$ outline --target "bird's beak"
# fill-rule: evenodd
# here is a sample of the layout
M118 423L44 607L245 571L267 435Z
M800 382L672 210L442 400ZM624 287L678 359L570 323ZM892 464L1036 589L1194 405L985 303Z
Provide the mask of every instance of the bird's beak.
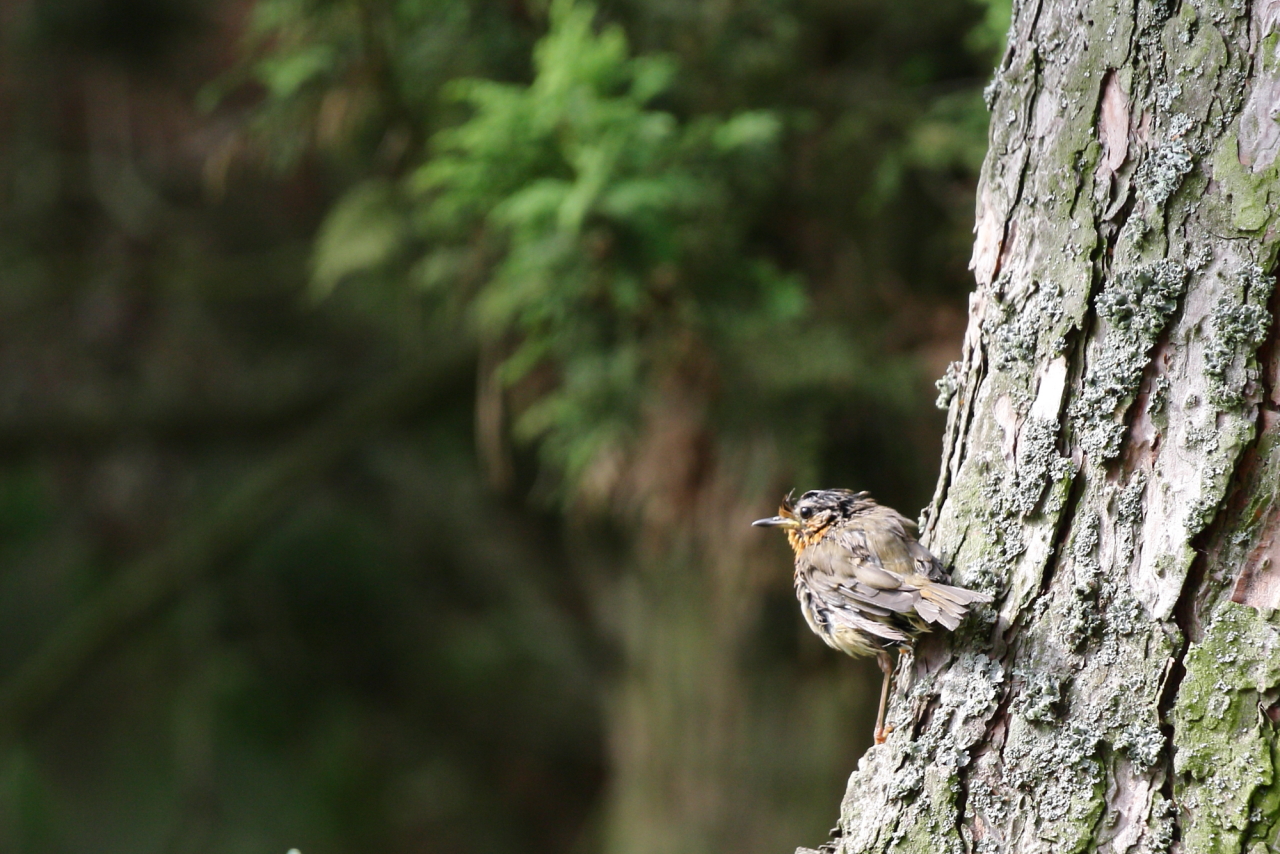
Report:
M758 527L774 527L795 528L799 528L799 522L794 519L781 516L775 516L770 518L758 519L751 524Z

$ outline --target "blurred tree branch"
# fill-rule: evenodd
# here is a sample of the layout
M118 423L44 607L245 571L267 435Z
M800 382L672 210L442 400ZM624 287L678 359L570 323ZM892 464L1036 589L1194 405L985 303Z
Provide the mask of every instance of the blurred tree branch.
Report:
M378 425L419 407L440 392L463 366L467 353L415 360L375 385L354 394L211 505L195 511L168 541L122 570L65 620L25 662L0 685L0 741L18 739L57 698L60 693L113 646L175 599L212 575L280 516L300 488L322 475L332 464L359 444Z

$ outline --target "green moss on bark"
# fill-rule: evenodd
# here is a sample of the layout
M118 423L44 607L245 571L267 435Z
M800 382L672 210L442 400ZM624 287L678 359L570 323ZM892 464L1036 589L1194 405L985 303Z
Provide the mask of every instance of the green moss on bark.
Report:
M1218 182L1220 189L1230 200L1231 224L1238 231L1250 233L1264 233L1268 225L1275 220L1280 204L1280 163L1255 173L1240 163L1238 133L1233 131L1222 138L1213 153L1212 162L1213 177ZM1267 242L1275 240L1274 235Z
M1275 771L1276 750L1274 726L1263 710L1280 684L1280 627L1253 609L1228 603L1221 606L1201 641L1191 647L1185 659L1187 671L1173 711L1176 780L1175 799L1182 806L1184 850L1212 854L1242 851L1248 840L1272 835L1280 812L1280 800Z

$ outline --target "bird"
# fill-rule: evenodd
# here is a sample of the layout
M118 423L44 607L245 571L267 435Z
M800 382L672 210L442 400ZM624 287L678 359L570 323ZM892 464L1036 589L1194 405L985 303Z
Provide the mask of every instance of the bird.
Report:
M885 714L894 666L888 652L912 650L916 638L939 625L953 631L975 605L991 602L990 594L950 585L950 577L940 560L916 540L916 525L895 510L878 504L868 493L841 489L809 490L795 500L789 492L775 516L754 521L753 526L782 528L795 555L794 584L803 615L810 628L830 647L854 657L875 656L884 675L874 737L876 745L886 741Z

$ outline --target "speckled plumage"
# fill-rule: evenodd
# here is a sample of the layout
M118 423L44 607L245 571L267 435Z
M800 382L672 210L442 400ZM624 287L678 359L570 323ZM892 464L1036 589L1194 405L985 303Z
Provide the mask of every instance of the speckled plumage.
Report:
M991 601L989 595L953 586L941 562L915 539L915 525L893 509L879 505L866 493L836 489L808 491L793 502L789 495L774 518L758 520L755 525L784 527L795 556L794 584L804 617L815 633L830 646L852 656L876 656L885 675L876 740L883 740L883 715L892 666L887 650L909 648L917 637L938 624L953 631L974 604Z

